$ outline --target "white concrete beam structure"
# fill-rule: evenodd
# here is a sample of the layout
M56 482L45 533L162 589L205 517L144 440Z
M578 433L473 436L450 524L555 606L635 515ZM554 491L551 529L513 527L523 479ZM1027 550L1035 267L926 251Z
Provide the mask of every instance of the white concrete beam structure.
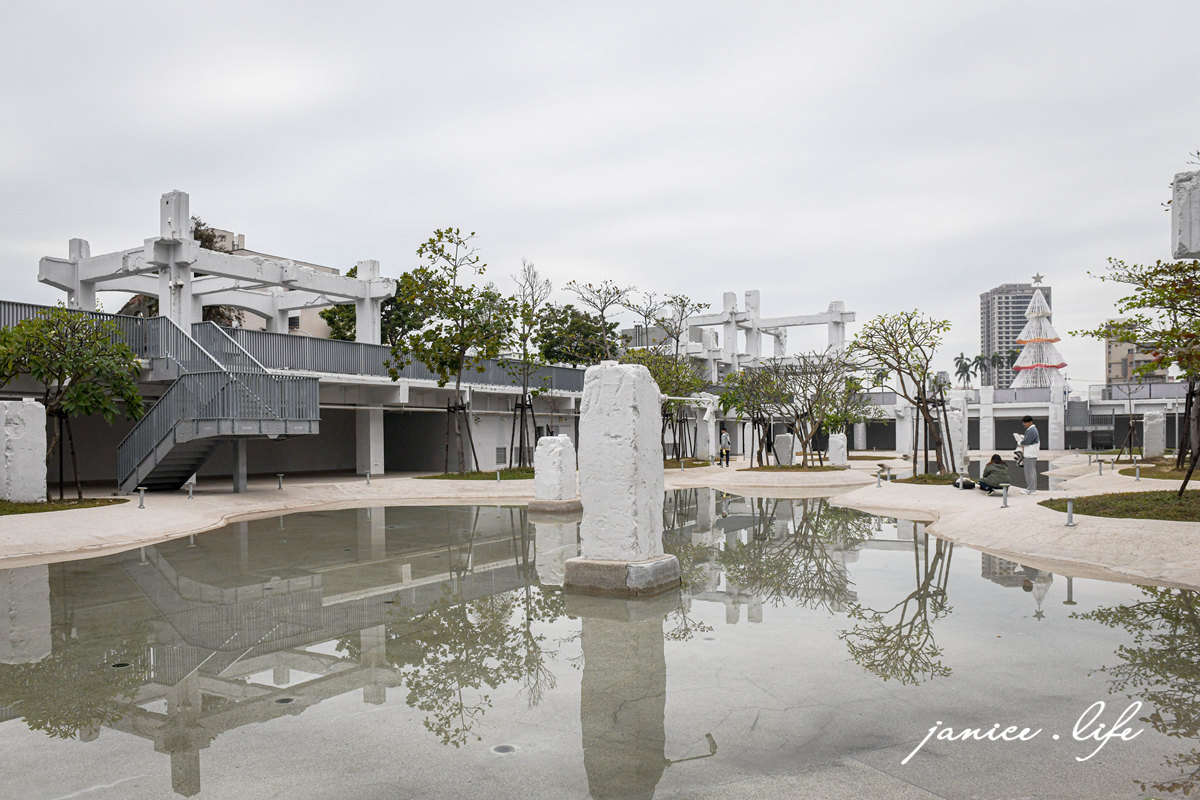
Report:
M158 297L161 312L185 329L199 318L200 305L231 305L267 319L269 331L286 332L286 311L353 301L358 311L360 328L376 323L368 339L359 331L359 341L379 342L378 327L382 300L395 292L395 280L380 277L378 261L359 262L359 278L324 273L285 259L236 255L203 249L193 237L189 196L185 192L173 191L161 196L159 236L146 239L141 247L93 256L85 239L71 239L67 259L44 257L39 264L39 281L67 291L69 307L95 311L96 291L123 291Z

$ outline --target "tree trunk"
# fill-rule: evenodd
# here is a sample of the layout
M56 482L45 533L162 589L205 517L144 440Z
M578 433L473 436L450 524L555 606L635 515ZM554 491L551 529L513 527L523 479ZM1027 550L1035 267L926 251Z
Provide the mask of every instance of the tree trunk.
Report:
M1186 396L1183 420L1189 422L1186 427L1182 424L1177 424L1176 436L1177 440L1177 449L1175 469L1180 470L1184 469L1189 451L1194 446L1200 446L1200 443L1194 443L1190 433L1190 422L1192 409L1200 382L1194 378L1188 380L1188 391Z
M1197 403L1194 388L1196 381L1189 381L1189 417L1188 422L1190 450L1191 456L1189 465L1178 492L1178 496L1181 500L1200 459L1200 403Z
M73 436L69 418L64 419L66 431L66 436L68 443L71 459L74 483L77 494L77 499L82 501L83 497L81 483L78 467L76 449L74 445Z
M54 432L48 445L45 455L45 459L48 465L61 436L61 416L56 414L55 419ZM47 480L46 491L46 499L48 503L53 500L52 489L51 484ZM64 479L61 458L60 459L59 472L60 494L62 490L62 484Z

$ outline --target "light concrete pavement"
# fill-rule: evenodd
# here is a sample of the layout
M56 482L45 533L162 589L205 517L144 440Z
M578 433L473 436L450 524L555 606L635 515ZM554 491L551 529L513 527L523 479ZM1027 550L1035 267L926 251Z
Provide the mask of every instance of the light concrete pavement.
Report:
M927 522L929 533L1035 566L1080 576L1180 586L1200 586L1200 522L1135 521L1075 515L1076 527L1065 527L1066 515L1037 505L1046 498L1176 488L1175 481L1141 480L1117 474L1106 465L1103 477L1085 456L1048 453L1056 468L1050 475L1062 481L1055 490L1027 496L1012 491L1005 509L1000 498L946 486L887 484L877 488L874 473L881 461L901 471L907 463L881 452L868 460L852 460L850 470L831 472L750 472L732 468L709 467L666 471L666 489L710 487L741 494L787 497L833 496L835 503L873 513ZM5 567L86 558L207 531L233 521L315 509L371 505L524 504L534 497L533 481L468 481L422 480L412 473L373 478L369 486L362 477L342 475L285 479L285 489L277 490L275 478L252 480L246 493L232 494L226 481L201 483L191 501L185 491L147 494L145 509L138 509L137 497L119 506L0 517L0 562Z

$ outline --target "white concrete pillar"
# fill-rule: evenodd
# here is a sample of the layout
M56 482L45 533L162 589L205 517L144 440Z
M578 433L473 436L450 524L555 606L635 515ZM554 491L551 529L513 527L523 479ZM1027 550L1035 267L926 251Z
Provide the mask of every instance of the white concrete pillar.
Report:
M355 301L356 317L356 342L371 344L381 344L381 310L382 298L360 298ZM365 260L357 262L357 278L367 286L367 282L380 277L380 266L378 260Z
M355 410L356 432L356 472L360 475L371 474L381 476L384 472L384 433L383 412L382 408L367 408Z
M845 349L845 324L841 316L844 312L845 305L843 301L832 301L828 308L828 313L838 315L836 319L828 323L828 347L832 350L840 351Z
M85 281L81 279L81 262L90 257L90 245L86 240L75 238L69 240L69 258L74 266L74 273L73 288L68 291L67 305L71 308L92 311L96 310L96 290L94 281Z
M980 390L979 433L979 449L986 453L994 452L996 448L994 408L994 398L995 388L991 386L984 386Z
M1044 449L1061 451L1065 449L1065 403L1060 401L1055 395L1055 388L1051 387L1051 399L1048 410L1048 430Z
M1158 458L1165 454L1166 446L1166 432L1165 415L1163 410L1157 409L1146 411L1143 416L1143 440L1142 444L1143 458L1147 459Z
M541 516L531 515L531 520L534 527L535 565L539 583L548 586L562 586L565 574L565 562L579 554L579 523L574 519L563 519L563 515L555 515L555 521L543 521Z
M386 509L368 507L355 509L356 525L356 540L358 552L358 560L363 562L383 560L386 556Z
M48 568L45 564L0 571L0 664L28 664L40 661L51 653L51 619Z
M863 422L853 424L853 436L854 450L859 451L865 451L867 448L867 424Z
M45 409L39 402L30 399L21 401L0 401L0 499L16 502L39 502L46 499L46 418Z
M894 421L895 427L896 450L898 454L911 454L914 446L914 431L913 422L915 414L915 408L902 398L897 397L894 409L895 417Z
M736 293L730 292L725 292L722 297L723 303L723 312L726 318L723 324L721 341L723 360L732 365L732 369L737 370L737 324L735 319L737 311Z

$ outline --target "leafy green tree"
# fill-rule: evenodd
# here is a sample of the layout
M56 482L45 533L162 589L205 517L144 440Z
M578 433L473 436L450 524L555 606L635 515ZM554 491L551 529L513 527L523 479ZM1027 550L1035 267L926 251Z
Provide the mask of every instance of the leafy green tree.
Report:
M18 374L27 374L43 387L40 399L48 415L56 421L46 452L48 462L65 430L75 477L77 496L82 498L77 459L70 423L71 417L99 415L109 422L120 412L132 420L143 415L143 401L137 385L141 365L114 322L71 311L61 306L41 311L36 316L19 322L0 337L0 378L5 382ZM46 498L51 498L49 485Z
M885 373L891 380L887 387L911 403L923 419L935 450L938 473L952 467L947 438L942 436L937 410L942 404L942 398L934 386L936 375L931 363L950 326L949 320L934 319L919 311L913 310L890 315L879 315L867 323L859 332L850 348L850 355L861 362L876 375ZM917 437L914 437L913 464L915 470L917 463Z
M381 342L392 347L402 344L407 336L421 329L426 321L417 305L404 302L403 298L413 295L417 291L416 278L412 273L406 272L398 280L394 294L381 302ZM318 313L331 329L330 338L336 340L355 341L357 321L354 303L332 306L322 310ZM347 277L357 277L357 266L346 272Z
M448 425L453 425L460 473L467 470L463 438L470 438L467 409L462 393L462 375L465 368L483 372L489 360L499 356L511 333L515 310L513 300L502 295L490 284L480 287L468 282L470 278L483 274L486 269L473 243L475 232L464 235L459 228L437 229L415 252L425 263L411 272L412 278L398 300L414 308L427 321L422 329L408 334L401 343L393 345L388 374L397 381L402 369L415 358L436 374L439 388L454 379L454 400ZM446 467L449 471L449 449L451 436L447 436ZM471 442L472 460L479 466Z
M834 431L876 416L877 408L871 402L857 373L861 366L848 360L836 349L798 354L798 358L768 360L764 369L772 374L777 389L773 412L789 422L801 447L802 465L808 466L814 439L821 430Z
M974 362L970 359L966 357L964 353L960 352L955 358L955 372L956 376L960 381L962 388L969 388L970 384L970 380L974 371Z
M971 361L971 368L972 372L978 375L982 381L986 380L990 366L989 360L986 356L979 354L974 357Z
M1108 272L1097 276L1100 280L1121 283L1132 287L1131 293L1117 301L1117 311L1127 317L1091 329L1072 333L1132 343L1152 355L1152 360L1137 370L1141 375L1169 367L1178 367L1188 384L1184 413L1188 422L1186 437L1180 437L1176 466L1186 471L1178 493L1181 498L1200 460L1200 261L1157 262L1152 265L1133 265L1109 258Z
M585 283L581 284L575 281L568 282L565 288L575 294L582 305L592 310L599 319L601 327L607 331L609 324L608 315L610 309L623 306L634 287L623 287L607 279L598 284ZM611 341L605 336L603 360L612 359L616 353L616 348L611 346Z
M548 304L541 309L538 318L539 325L536 341L541 356L546 363L570 364L574 366L597 364L606 357L606 353L614 352L620 347L620 337L616 331L617 323L604 323L599 316L587 313L570 304L563 306Z
M765 465L766 444L770 431L770 421L783 393L774 374L768 370L760 368L747 368L742 370L728 373L722 380L718 394L718 403L723 413L734 412L739 419L744 418L749 421L757 439L756 452L752 458L756 457L759 466Z

